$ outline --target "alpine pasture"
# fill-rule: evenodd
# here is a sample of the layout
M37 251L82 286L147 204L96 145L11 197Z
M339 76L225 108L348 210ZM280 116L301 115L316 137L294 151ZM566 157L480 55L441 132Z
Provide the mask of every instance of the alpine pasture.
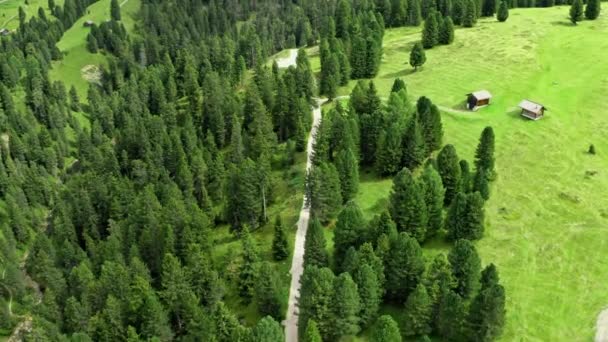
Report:
M411 46L420 39L420 28L407 27L387 30L384 38L383 57L378 75L374 80L380 96L387 97L395 77L405 80L412 101L424 94L443 108L444 141L454 144L461 158L472 160L480 134L485 126L492 126L496 134L496 164L498 176L492 187L492 197L486 205L486 234L477 244L483 264L495 263L507 293L507 316L502 341L588 341L594 336L596 316L608 303L608 260L601 254L608 246L608 200L605 195L608 190L608 123L605 116L608 111L608 64L604 62L608 45L608 19L605 15L594 21L584 21L575 26L568 21L568 6L549 8L513 9L507 22L501 23L492 18L481 19L474 28L456 30L454 44L447 46L438 46L426 51L427 63L415 73L408 63ZM369 219L386 205L392 183L390 179L379 179L362 175L357 201ZM476 112L459 113L450 109L464 110L465 93L487 88L494 96L491 105ZM549 109L543 119L535 122L521 117L517 104L524 99L540 102ZM440 240L427 243L427 249L448 249ZM353 81L338 91L340 95L348 94L357 81ZM590 143L596 145L597 155L587 154ZM318 72L319 62L316 56L311 62Z

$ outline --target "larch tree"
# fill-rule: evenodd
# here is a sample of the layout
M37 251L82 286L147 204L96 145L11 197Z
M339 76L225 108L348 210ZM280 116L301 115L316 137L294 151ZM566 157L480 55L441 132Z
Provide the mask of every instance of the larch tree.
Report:
M441 178L439 174L432 165L427 165L424 170L420 178L421 182L422 191L427 210L428 222L425 238L427 240L436 235L443 225L443 209L445 189L444 189Z
M439 30L438 24L435 15L435 10L431 11L425 20L424 27L422 33L422 38L421 42L423 47L426 49L430 49L434 47L438 43L437 39Z
M393 180L393 186L389 198L389 208L391 215L397 226L398 232L406 232L419 242L424 241L428 222L427 209L424 196L420 185L413 177L411 172L405 168L397 174Z
M401 342L402 340L400 331L399 326L395 320L389 315L384 315L378 318L372 330L371 334L369 338L371 342Z
M331 299L332 313L331 323L332 328L330 332L331 340L338 340L344 336L352 336L357 334L360 330L360 322L359 313L361 309L361 304L357 286L348 273L342 273L334 280L332 301Z
M445 189L444 205L449 205L460 189L461 179L461 172L459 163L459 159L454 146L450 144L444 146L437 156L437 167Z
M573 0L571 6L569 13L569 17L571 22L575 25L580 21L582 21L584 16L583 5L583 4L582 0Z
M497 13L497 20L500 22L504 22L508 19L509 15L509 7L506 0L502 0L499 5ZM595 1L597 0L593 0L591 1Z
M309 222L309 226L306 234L304 258L304 263L305 267L310 265L320 267L327 267L329 259L326 244L325 236L323 232L323 227L317 218L313 217Z
M274 235L272 245L272 253L274 260L280 261L286 259L289 255L289 245L282 222L280 215L277 215L275 220L274 229Z
M407 336L420 335L425 335L431 333L431 326L432 302L423 283L419 283L413 292L409 295L405 304L403 330Z
M455 291L464 298L471 298L479 287L480 273L481 269L480 260L475 247L469 240L462 239L455 242L454 246L448 255L448 259L451 265L453 274L456 280L456 286Z
M585 9L585 18L589 20L594 20L598 18L600 14L601 10L601 1L599 0L588 0Z

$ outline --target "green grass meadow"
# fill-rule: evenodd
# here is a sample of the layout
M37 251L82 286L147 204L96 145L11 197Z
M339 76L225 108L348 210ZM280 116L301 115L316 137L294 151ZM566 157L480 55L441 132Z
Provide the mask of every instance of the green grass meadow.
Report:
M585 21L574 27L568 20L568 7L511 10L508 22L500 23L493 19L483 19L472 29L456 29L454 44L447 46L439 46L427 51L427 64L417 73L408 64L411 45L420 38L420 28L403 28L387 30L384 40L384 55L379 74L374 80L381 96L386 98L395 77L402 77L413 99L425 94L440 106L459 108L465 100L465 93L486 88L494 97L490 106L473 113L443 113L444 141L455 145L461 157L472 161L480 133L485 126L493 126L496 136L496 164L498 177L492 186L492 196L486 205L486 235L477 245L484 264L495 263L507 292L507 321L502 341L590 341L594 335L596 315L608 305L608 200L608 105L606 98L608 92L608 17L606 13L595 21ZM391 179L377 179L363 172L357 201L368 218L384 208L391 185ZM544 118L537 122L521 118L516 106L523 98L538 101L549 109ZM426 249L447 251L447 245L440 241L431 241ZM593 156L585 153L592 142L599 153ZM311 62L318 72L318 57L311 51ZM347 95L354 84L354 80L339 92Z

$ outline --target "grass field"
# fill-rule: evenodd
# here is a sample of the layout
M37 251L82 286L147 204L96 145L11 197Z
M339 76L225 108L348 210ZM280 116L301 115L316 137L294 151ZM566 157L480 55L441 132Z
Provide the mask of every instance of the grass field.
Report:
M51 14L48 8L48 0L29 0L29 5L25 4L25 0L0 0L0 29L5 28L12 30L18 29L19 23L18 10L21 5L24 9L26 14L26 21L32 16L37 16L39 7L42 7L45 11L47 16ZM56 5L63 5L64 0L55 0Z
M608 103L604 100L608 92L608 65L605 61L608 48L608 15L573 26L568 21L568 7L511 10L507 23L499 23L492 19L483 20L473 29L457 29L455 43L427 51L427 62L421 71L414 73L408 64L411 45L420 38L419 28L403 28L386 31L383 62L375 81L381 97L387 96L395 77L405 79L412 98L422 95L429 96L435 103L447 107L458 107L463 103L466 93L485 88L494 94L492 105L475 113L459 114L443 113L445 142L455 144L461 158L471 160L482 129L490 124L495 130L498 179L492 185L492 197L486 205L486 235L477 245L484 263L496 263L507 292L507 321L502 341L588 341L592 339L596 317L600 310L608 306L608 259L605 254L608 248L608 191ZM380 180L364 174L357 199L368 218L385 206L391 180ZM544 119L534 122L520 118L516 105L525 98L543 103L549 110ZM585 152L592 142L599 153L593 157ZM435 241L427 248L446 249L445 244ZM339 93L349 94L352 82ZM318 57L313 57L311 63L318 69ZM589 177L587 171L598 173Z
M68 89L73 85L77 90L82 100L86 102L86 96L89 84L83 75L84 71L83 68L90 66L103 66L106 62L106 57L101 53L92 54L86 48L86 38L91 28L84 27L84 21L91 20L98 24L110 18L110 0L100 0L87 8L87 13L81 18L69 29L64 34L62 38L57 45L64 55L64 60L53 62L53 68L50 72L50 77L54 80L62 80ZM121 10L122 21L130 35L135 27L135 17L141 4L141 0L123 0Z

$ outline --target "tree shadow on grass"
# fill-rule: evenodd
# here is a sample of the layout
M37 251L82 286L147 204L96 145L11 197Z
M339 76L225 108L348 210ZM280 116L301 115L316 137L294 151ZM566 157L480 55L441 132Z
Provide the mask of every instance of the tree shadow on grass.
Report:
M406 66L406 69L404 69L400 71L384 75L380 78L387 79L391 79L406 76L415 73L414 69ZM420 71L422 71L422 69L417 70Z
M552 20L551 25L556 26L561 26L572 27L577 25L573 24L569 21L553 21Z

